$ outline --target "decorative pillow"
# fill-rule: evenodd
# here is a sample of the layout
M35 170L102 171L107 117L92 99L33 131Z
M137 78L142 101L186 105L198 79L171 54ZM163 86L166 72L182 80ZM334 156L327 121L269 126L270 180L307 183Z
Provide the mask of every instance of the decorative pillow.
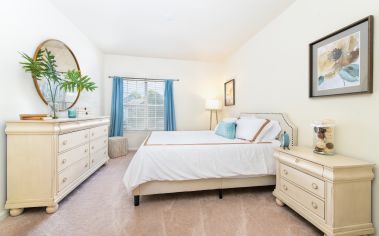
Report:
M235 122L239 119L237 118L232 117L228 117L226 118L225 118L220 122L217 124L214 130L216 131L217 130L219 125L221 122L232 123L237 123Z
M232 122L226 122L222 121L217 127L215 134L229 139L235 139L236 129L236 123Z
M254 119L250 118L248 119L241 119L237 120L236 125L237 123L236 132L236 138L247 140L254 142L255 141L262 140L263 136L267 132L268 128L264 128L270 123L270 120L264 119Z
M270 123L272 123L272 124L266 134L264 135L263 140L273 140L277 139L277 138L280 133L282 129L278 121L274 120L271 120Z

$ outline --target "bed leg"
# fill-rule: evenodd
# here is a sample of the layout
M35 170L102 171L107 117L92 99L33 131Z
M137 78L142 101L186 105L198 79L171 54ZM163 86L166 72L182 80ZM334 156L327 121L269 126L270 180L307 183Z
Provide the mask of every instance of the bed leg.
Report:
M140 198L140 196L139 195L135 195L134 198L134 206L139 206Z
M223 190L221 189L218 190L219 199L222 199L223 197Z

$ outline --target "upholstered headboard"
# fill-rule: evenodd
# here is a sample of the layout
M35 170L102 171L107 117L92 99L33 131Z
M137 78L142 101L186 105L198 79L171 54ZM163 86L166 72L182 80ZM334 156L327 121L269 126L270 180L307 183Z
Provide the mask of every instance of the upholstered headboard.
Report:
M297 127L289 120L288 116L282 113L242 113L241 112L240 117L249 117L254 116L258 118L260 118L272 120L277 120L279 123L282 129L281 134L285 131L289 134L291 141L291 146L296 146L298 142L297 137Z

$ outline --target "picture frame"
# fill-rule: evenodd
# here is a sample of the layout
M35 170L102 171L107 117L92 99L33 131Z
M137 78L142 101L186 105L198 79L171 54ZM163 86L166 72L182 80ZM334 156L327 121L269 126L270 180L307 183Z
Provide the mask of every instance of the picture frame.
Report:
M353 94L373 93L373 17L371 15L362 19L332 33L321 38L309 44L309 98L318 97Z
M224 102L225 106L231 106L235 105L235 79L232 79L224 83Z

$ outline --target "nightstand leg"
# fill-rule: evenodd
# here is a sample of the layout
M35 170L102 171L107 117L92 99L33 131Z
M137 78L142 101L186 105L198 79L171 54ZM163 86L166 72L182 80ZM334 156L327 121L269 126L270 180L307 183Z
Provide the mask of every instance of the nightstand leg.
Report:
M276 199L276 204L279 206L284 206L285 205L282 201L277 198Z
M59 205L57 203L51 206L47 206L46 209L46 213L50 214L55 213L58 209Z

